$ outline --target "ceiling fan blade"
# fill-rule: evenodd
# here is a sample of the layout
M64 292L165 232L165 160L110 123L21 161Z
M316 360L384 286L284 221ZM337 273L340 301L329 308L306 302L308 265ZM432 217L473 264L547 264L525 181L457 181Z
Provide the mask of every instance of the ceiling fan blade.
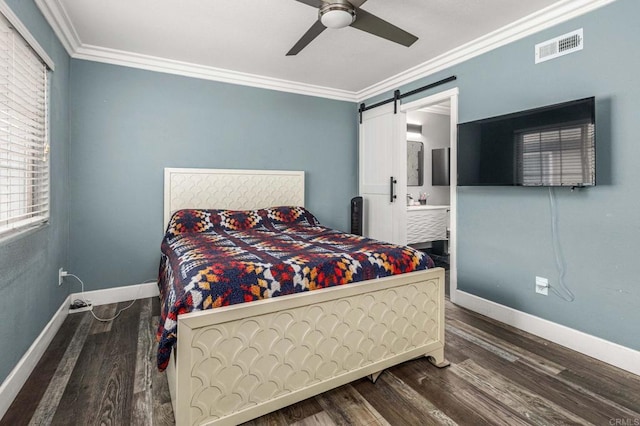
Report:
M297 1L304 4L314 7L319 8L322 6L322 1L320 0L295 0Z
M320 20L317 20L298 41L290 50L285 56L292 56L297 54L303 49L321 33L327 28L322 24Z
M358 9L356 12L356 19L350 26L391 41L408 47L419 39L415 36L362 9Z

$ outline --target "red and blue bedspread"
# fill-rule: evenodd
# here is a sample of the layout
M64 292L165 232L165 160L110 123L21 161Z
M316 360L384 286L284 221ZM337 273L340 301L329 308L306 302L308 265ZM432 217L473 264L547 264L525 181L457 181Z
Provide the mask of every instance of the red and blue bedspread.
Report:
M408 247L391 244L341 232L322 226L312 214L302 207L279 207L250 211L212 210L180 210L173 215L162 243L162 254L159 276L160 295L162 300L161 315L157 336L159 342L158 367L163 371L168 364L171 350L176 341L178 315L185 313L361 281L425 269L433 267L433 262L426 254Z

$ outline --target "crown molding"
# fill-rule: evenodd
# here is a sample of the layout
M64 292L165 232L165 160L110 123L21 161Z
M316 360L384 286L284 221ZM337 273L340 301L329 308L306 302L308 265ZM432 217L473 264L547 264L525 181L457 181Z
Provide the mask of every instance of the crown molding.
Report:
M75 58L148 70L202 79L267 89L299 94L352 102L356 102L355 93L349 91L319 86L298 82L218 68L146 55L84 44L77 48L72 57Z
M389 91L401 86L433 74L487 52L576 17L611 3L617 0L563 0L531 14L486 35L451 50L430 60L395 75L358 92L356 96L359 102Z
M43 15L52 28L69 55L73 57L76 50L80 47L81 43L80 39L65 8L59 0L35 0L36 4L41 11Z
M263 76L168 59L86 44L82 42L66 10L59 0L35 0L37 5L70 56L75 59L81 59L142 69L202 79L280 91L351 102L356 102L355 92Z
M606 5L617 0L562 0L550 6L425 62L356 92L286 80L189 63L85 44L80 39L65 9L59 0L34 0L71 57L75 58L191 77L273 90L351 102L360 102L433 74L487 52Z

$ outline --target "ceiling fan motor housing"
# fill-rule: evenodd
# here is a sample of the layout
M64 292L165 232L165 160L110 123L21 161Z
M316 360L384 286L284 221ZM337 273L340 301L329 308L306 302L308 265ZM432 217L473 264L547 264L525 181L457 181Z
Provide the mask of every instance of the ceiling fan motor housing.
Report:
M319 19L325 27L332 28L343 28L348 26L355 21L356 15L356 10L348 1L342 0L335 0L330 3L324 4L319 10Z
M306 32L287 53L287 56L295 56L324 31L328 28L336 29L350 26L356 29L407 47L411 46L419 38L361 8L360 7L368 0L295 0L311 7L318 8L318 18Z

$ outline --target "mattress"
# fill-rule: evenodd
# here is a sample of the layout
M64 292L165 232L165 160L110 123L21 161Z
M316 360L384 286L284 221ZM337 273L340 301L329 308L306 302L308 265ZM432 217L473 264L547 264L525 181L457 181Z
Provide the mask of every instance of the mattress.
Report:
M157 333L158 343L158 368L163 371L168 364L171 351L177 339L177 319L180 314L357 282L430 268L435 264L426 254L409 247L396 245L341 232L321 225L309 211L301 207L277 207L268 209L245 211L188 209L175 212L171 219L161 246L162 253L158 281L161 300L161 319Z

